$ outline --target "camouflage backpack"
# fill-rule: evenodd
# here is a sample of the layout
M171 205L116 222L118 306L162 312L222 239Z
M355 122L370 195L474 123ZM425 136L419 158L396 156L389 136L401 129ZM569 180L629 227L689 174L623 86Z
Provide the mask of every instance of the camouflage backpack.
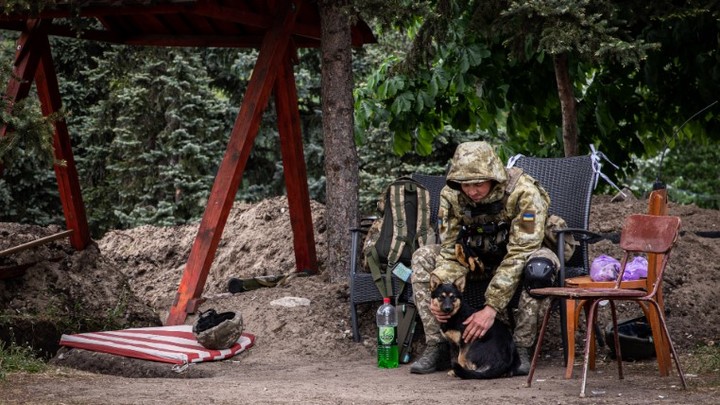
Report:
M378 204L379 219L374 222L366 238L363 250L366 265L370 270L376 285L384 297L390 297L393 293L391 277L393 269L400 262L409 268L413 252L420 246L435 243L436 239L434 228L430 222L430 195L428 190L421 184L409 177L401 177L392 182L381 195ZM399 276L400 288L398 294L402 291L406 278Z

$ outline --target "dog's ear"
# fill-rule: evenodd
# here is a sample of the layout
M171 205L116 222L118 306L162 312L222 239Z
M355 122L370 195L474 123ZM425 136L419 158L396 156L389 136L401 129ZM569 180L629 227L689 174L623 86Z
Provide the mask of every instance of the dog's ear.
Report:
M442 284L442 282L440 278L436 275L435 274L431 274L430 279L430 291L434 291L438 286Z
M454 281L454 285L463 293L466 285L466 276L464 275L462 276L461 276Z

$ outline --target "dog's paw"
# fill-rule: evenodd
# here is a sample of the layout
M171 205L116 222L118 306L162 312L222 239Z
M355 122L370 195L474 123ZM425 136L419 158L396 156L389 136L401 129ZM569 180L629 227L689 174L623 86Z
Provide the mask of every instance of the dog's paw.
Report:
M454 370L450 369L447 373L448 376L452 377L456 377Z

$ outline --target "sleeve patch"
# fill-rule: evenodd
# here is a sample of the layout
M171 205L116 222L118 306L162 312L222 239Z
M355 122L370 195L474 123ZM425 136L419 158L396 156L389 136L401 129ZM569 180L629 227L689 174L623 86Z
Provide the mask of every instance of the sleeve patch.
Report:
M535 232L536 218L536 212L531 210L527 210L529 211L524 211L521 215L520 228L523 232L531 234Z
M536 216L534 211L524 211L522 215L522 221L525 222L535 222Z

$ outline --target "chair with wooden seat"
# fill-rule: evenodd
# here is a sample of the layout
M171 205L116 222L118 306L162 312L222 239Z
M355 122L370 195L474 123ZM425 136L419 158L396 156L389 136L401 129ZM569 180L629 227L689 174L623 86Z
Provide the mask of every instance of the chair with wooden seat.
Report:
M567 299L565 302L565 308L567 316L566 326L565 324L567 340L567 356L565 376L566 380L572 378L575 358L575 336L580 324L580 316L583 309L588 310L585 300L573 299ZM564 287L585 289L590 288L613 288L616 281L593 281L589 275L585 275L566 279ZM622 281L620 287L627 289L646 289L647 283L647 279ZM595 369L595 339L593 334L590 353L589 368ZM585 312L586 320L589 315ZM647 309L643 307L644 312ZM646 311L646 317L649 317Z
M609 300L613 325L615 351L618 368L619 378L623 379L622 364L622 356L620 348L615 301L635 301L645 308L652 308L653 313L657 315L663 336L672 353L683 388L687 386L677 353L670 337L664 314L661 309L658 299L662 286L663 275L666 269L671 250L677 240L681 222L679 217L636 214L626 218L621 235L620 246L625 252L621 262L618 278L612 287L555 287L532 289L531 293L550 297L552 300L565 299L581 302L587 313L587 323L582 382L580 396L584 398L590 359L590 353L593 348L594 328L598 304L604 300ZM646 289L636 289L623 287L621 281L627 264L635 254L656 255L660 261L655 276L647 278ZM527 387L531 385L550 315L550 308L545 313L527 381Z
M587 309L582 300L563 300L566 314L565 333L567 337L565 379L571 379L573 373L575 358L575 338L580 326L580 316L583 308ZM663 336L657 315L653 307L641 306L645 316L650 325L660 376L668 376L671 366L668 345ZM589 274L567 278L563 286L575 288L610 288L614 286L615 281L593 281ZM648 215L667 215L667 196L666 189L653 190L649 197ZM652 289L652 283L648 283L648 279L645 279L622 281L620 287L630 289L642 289L648 291ZM659 255L650 253L648 257L648 278L653 280L658 269ZM589 365L590 370L595 370L595 347L596 339L592 338ZM662 297L662 291L658 291L657 300L661 312L665 312Z

